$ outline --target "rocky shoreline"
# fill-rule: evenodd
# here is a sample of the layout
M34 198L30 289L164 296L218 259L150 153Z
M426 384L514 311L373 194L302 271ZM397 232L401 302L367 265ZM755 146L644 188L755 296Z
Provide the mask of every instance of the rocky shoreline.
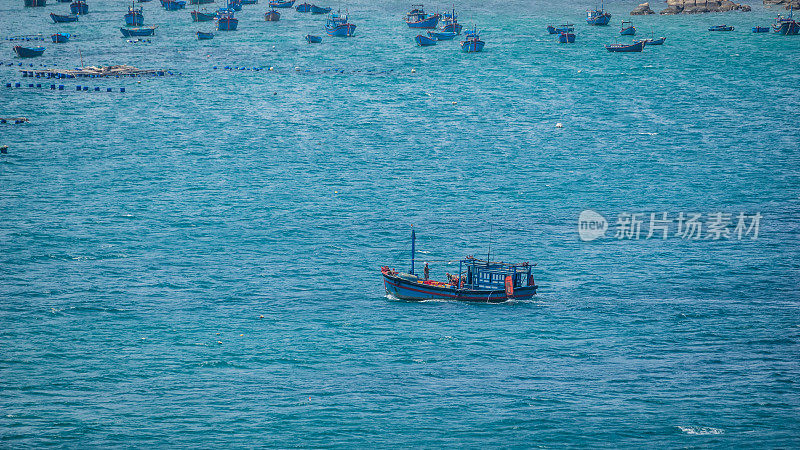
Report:
M741 11L746 12L751 11L750 5L737 4L730 0L668 0L666 9L662 10L659 14L664 15L689 14L707 13L712 12ZM630 14L633 15L647 15L656 13L650 7L650 3L644 3L637 6ZM800 2L800 0L764 0L765 4L768 2L777 4L785 2Z
M763 0L763 4L766 6L784 6L784 8L788 10L792 8L800 10L800 0Z

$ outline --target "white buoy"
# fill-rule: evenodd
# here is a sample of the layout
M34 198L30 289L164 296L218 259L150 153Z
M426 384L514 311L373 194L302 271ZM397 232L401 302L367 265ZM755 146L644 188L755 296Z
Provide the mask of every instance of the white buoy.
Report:
M559 122L559 123L556 124L556 128L563 128L563 124Z
M416 73L416 69L412 68L411 71L411 73Z
M452 101L452 105L457 105L457 101Z

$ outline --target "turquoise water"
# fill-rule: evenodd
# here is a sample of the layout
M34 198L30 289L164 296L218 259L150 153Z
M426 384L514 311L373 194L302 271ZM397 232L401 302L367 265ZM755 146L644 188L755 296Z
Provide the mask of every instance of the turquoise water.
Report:
M478 25L487 44L483 54L462 55L453 41L421 50L401 19L408 3L348 2L358 37L307 45L302 36L321 33L323 18L286 11L279 23L263 22L264 3L243 9L239 30L199 43L192 33L212 27L191 23L188 11L166 12L155 2L145 4L145 23L160 25L151 44L130 44L120 37L124 2L97 0L77 25L51 25L47 13L68 10L65 4L24 10L17 1L0 4L0 28L5 34L74 32L72 43L48 46L36 65L123 64L174 69L180 76L140 80L92 80L87 85L128 89L126 93L76 93L71 79L65 91L4 87L6 82L30 82L10 66L1 67L2 116L27 116L28 125L0 125L0 143L11 147L0 159L0 438L3 446L199 446L341 447L373 445L406 447L715 446L800 446L799 341L800 175L798 38L749 34L750 26L770 24L774 13L755 4L753 13L633 18L644 35L668 36L665 46L630 55L608 54L601 45L617 41L617 26L637 2L611 2L612 27L582 26L585 4L493 1L458 5L461 23ZM385 297L378 268L385 264L407 270L410 226L417 230L418 261L429 261L436 279L457 268L445 262L492 248L492 259L536 262L537 300L490 305L443 302L406 303ZM613 239L614 222L620 212L717 213L763 214L758 239ZM597 210L611 222L607 237L586 243L578 239L577 217L585 209ZM559 45L543 28L566 21L578 23L576 45ZM734 33L707 33L708 25L735 24ZM270 71L224 70L223 66L274 68ZM7 41L0 61L15 63Z

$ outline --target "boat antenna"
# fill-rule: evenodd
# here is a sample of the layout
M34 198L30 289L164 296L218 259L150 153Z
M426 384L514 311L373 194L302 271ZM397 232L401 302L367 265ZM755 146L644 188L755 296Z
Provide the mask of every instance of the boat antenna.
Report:
M492 232L493 226L490 222L490 232L488 249L487 254L487 263L491 262L490 261L491 246Z
M412 229L411 238L412 242L411 249L411 265L410 274L414 276L414 272L415 244L415 229L414 231L413 226L412 224Z
M82 70L84 68L84 64L82 56L82 53L80 49L79 50L79 54L81 62L81 66Z

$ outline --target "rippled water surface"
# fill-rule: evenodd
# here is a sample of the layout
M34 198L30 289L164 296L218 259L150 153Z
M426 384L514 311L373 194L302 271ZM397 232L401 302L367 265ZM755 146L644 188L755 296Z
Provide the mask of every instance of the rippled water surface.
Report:
M323 18L286 11L278 23L263 22L264 1L239 13L240 29L199 43L192 33L212 26L192 23L187 10L167 13L156 2L144 3L146 24L160 25L150 44L128 43L119 33L125 1L95 0L78 24L50 24L47 13L68 11L66 3L26 9L17 0L0 3L1 36L66 31L76 35L68 45L47 44L45 56L25 63L65 66L119 64L171 69L176 75L164 78L65 80L65 91L30 88L7 41L0 48L1 117L29 117L27 125L0 125L0 144L10 145L0 162L0 433L3 446L327 446L475 447L584 446L800 446L798 275L800 248L799 36L751 35L750 26L771 24L774 10L679 17L634 17L642 35L667 36L666 45L636 54L609 54L601 46L619 40L617 26L636 2L611 2L612 27L583 26L584 5L571 2L466 2L457 6L462 24L478 26L487 45L483 54L461 54L455 41L419 49L401 18L410 5L400 2L345 2L358 36L306 45L304 34L322 34ZM534 301L494 305L397 301L384 296L379 269L382 264L407 270L410 225L418 234L419 261L429 261L437 279L457 268L448 262L469 254L485 255L490 239L493 259L534 262L539 294ZM613 239L614 219L622 212L760 213L764 217L756 240ZM584 208L598 211L611 221L608 236L588 243L578 239L577 217ZM568 21L577 23L577 43L559 46L543 28ZM733 33L708 33L705 28L725 22L737 28ZM76 84L114 88L115 92L75 92Z

